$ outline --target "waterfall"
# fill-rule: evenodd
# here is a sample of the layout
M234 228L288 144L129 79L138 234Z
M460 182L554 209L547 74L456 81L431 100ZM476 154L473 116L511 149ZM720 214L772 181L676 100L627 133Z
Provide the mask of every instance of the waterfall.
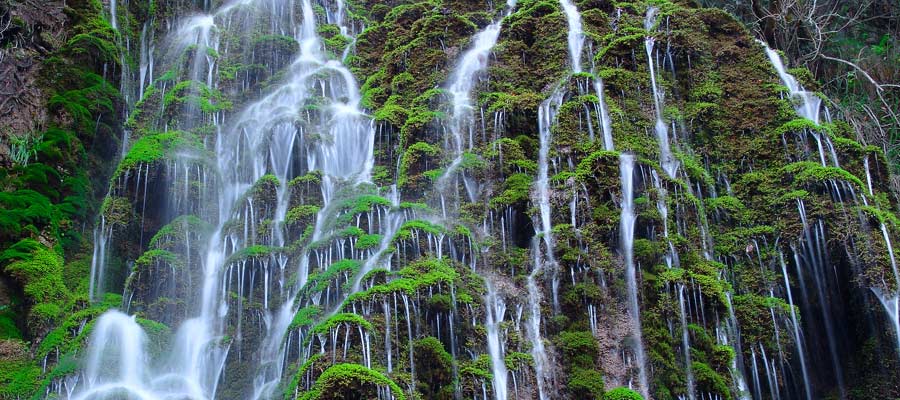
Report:
M581 58L585 38L580 14L572 0L560 0L568 25L568 29L567 38L572 72L579 73L582 71Z
M215 157L219 178L214 229L206 246L207 251L202 261L202 287L197 314L183 322L177 332L168 363L160 368L141 367L154 377L149 384L133 390L141 396L168 397L212 398L216 391L228 352L228 345L219 344L225 333L224 319L229 313L223 272L230 255L248 245L224 231L247 191L266 173L272 171L279 182L271 245L278 247L284 245L282 226L287 208L287 183L295 172L291 167L297 141L310 133L296 128L298 110L324 78L330 91L324 95L332 101L323 110L326 115L320 128L335 140L321 142L308 153L308 169L322 171L324 205L316 223L317 233L321 234L321 221L339 185L353 185L368 181L373 164L374 127L359 109L360 94L355 79L340 62L327 59L316 30L316 18L311 1L305 0L302 4L303 22L297 36L300 52L288 69L285 80L259 100L249 105L226 125L219 120L216 128ZM281 306L265 313L265 332L252 398L268 398L283 376L283 336L295 312L294 297L309 271L297 271L301 278L281 301ZM191 46L197 46L196 56L190 70L190 78L214 87L212 72L214 62L206 52L206 48L217 49L219 27L216 20L228 21L232 13L242 10L240 2L230 2L213 13L185 18L174 31L172 55ZM102 271L104 245L97 247L94 270ZM96 393L100 388L91 383L82 393ZM147 65L142 71L152 71L149 50ZM116 318L110 324L123 324L126 318ZM143 363L147 361L129 359L129 363ZM301 261L300 270L309 267ZM103 332L93 334L98 339Z
M451 74L447 90L452 106L449 113L449 129L451 134L452 144L451 151L455 158L438 180L437 186L443 198L443 189L447 186L449 178L456 172L463 160L464 151L473 149L476 123L471 96L478 77L488 66L491 51L496 44L500 33L502 20L512 12L516 4L516 0L508 0L504 14L475 35L472 39L472 45L462 56ZM475 186L468 177L464 175L465 183L468 193L469 201L474 202L476 194L470 189Z
M117 4L117 0L111 0L109 1L110 11L110 22L111 26L114 30L118 30L118 25Z
M720 329L718 336L719 340L722 345L728 345L730 344L735 353L731 363L732 375L739 400L752 400L747 383L744 371L743 353L740 339L740 328L734 311L731 293L726 292L726 305L729 311L728 316L724 324L726 329ZM733 339L729 339L729 334Z
M823 223L820 219L814 224L810 224L803 199L797 199L798 211L801 218L803 230L800 240L800 251L794 250L798 273L798 279L802 283L804 278L800 272L803 266L806 266L814 284L819 301L819 307L825 331L834 377L841 393L845 393L843 378L842 366L832 313L832 307L827 296L828 282L829 273L833 268L829 261L828 255L823 253L826 249ZM807 304L807 309L810 310L810 298L805 286L801 285L804 300Z
M546 352L541 331L541 312L540 308L541 294L537 281L541 274L548 269L554 274L557 267L554 255L548 181L549 159L549 152L552 125L555 121L556 113L563 100L563 93L557 90L546 100L541 103L538 114L540 147L538 161L538 176L535 182L535 190L536 198L532 200L538 205L539 213L538 219L535 223L535 234L532 247L533 257L533 270L528 276L527 280L529 315L528 335L532 345L531 353L534 359L536 378L538 385L540 400L547 399L546 386L552 375L548 369L549 365L549 358Z
M640 317L640 310L638 298L637 273L633 257L633 251L634 229L636 217L634 211L634 191L633 182L635 155L623 153L619 156L621 180L622 196L620 222L620 238L621 248L625 262L625 272L629 319L632 325L633 349L638 369L639 389L645 398L648 398L648 379L645 369L646 361L643 346Z
M506 310L506 305L489 279L486 279L486 286L487 292L485 296L486 319L485 324L487 332L487 345L491 359L493 380L492 384L495 396L495 400L504 400L508 399L507 390L508 392L508 373L505 362L503 347L506 339L501 340L500 329Z
M90 272L89 285L89 299L95 301L99 298L99 294L103 293L103 286L105 275L105 271L108 258L107 250L111 244L112 236L112 226L107 227L105 217L101 216L101 221L100 226L94 229L93 238L94 245Z
M603 136L604 149L608 151L614 151L614 146L612 134L612 125L608 109L605 98L604 87L602 79L597 76L594 80L594 88L599 100L599 107L600 111L599 115Z
M95 398L104 398L119 392L132 393L141 398L153 398L146 386L147 376L144 368L147 358L145 346L147 339L141 327L136 323L135 319L116 310L110 310L97 320L89 344L85 371L86 389L73 399L78 400L89 400Z
M783 254L779 253L779 260L781 268L788 300L791 311L792 329L800 361L804 388L807 400L811 400L812 396L805 353L801 333L801 329L797 317L790 285L788 278L787 269Z
M655 110L655 125L654 129L657 137L660 154L660 164L669 177L674 177L678 167L678 162L672 154L670 148L668 127L663 118L664 94L657 84L654 47L655 45L655 37L649 35L657 22L657 18L658 8L651 6L647 10L644 22L644 27L648 34L645 40L645 48L648 60L648 68L651 80Z
M22 332L22 347L44 362L38 397L69 399L260 399L325 397L493 399L613 397L631 394L689 400L811 398L860 388L856 369L872 362L860 353L894 340L875 337L894 329L900 349L900 275L892 243L891 197L872 188L887 189L879 152L847 138L840 122L833 132L827 108L787 71L776 51L766 50L772 69L753 64L766 58L736 23L673 3L633 6L578 1L420 4L356 3L339 0L199 0L152 3L107 0L92 13L111 22L94 38L130 48L111 58L106 45L72 54L72 66L96 51L109 66L102 79L122 71L121 101L88 90L70 91L62 78L48 118L80 125L66 131L82 142L81 116L61 100L101 97L87 112L97 118L94 143L49 152L50 139L38 149L49 170L13 168L9 179L61 181L48 221L24 226L24 234L64 258L50 266L65 278L46 303L60 309L45 325L54 337ZM85 153L93 166L119 127L104 109L123 109L128 120L118 165L96 223L79 234L93 236L93 259L85 265L76 225L94 208L89 200L77 216L62 219L82 179L91 195L99 176L56 177L53 158ZM797 125L811 128L780 135L785 147L803 155L763 151L756 159L723 161L727 149L767 144L752 132L780 132ZM15 334L48 309L27 292L28 303L0 304L0 325ZM8 259L13 289L37 281L19 277L28 260ZM792 109L797 116L739 116L740 110ZM796 199L800 221L781 221L787 211L769 209ZM838 157L852 175L865 168L866 183L838 178ZM861 300L870 301L877 318L852 314ZM713 50L741 56L722 64L709 57L710 46ZM791 172L809 165L827 167L790 180ZM784 100L769 101L780 77ZM866 334L866 342L845 340L848 332ZM18 194L7 189L0 210ZM863 228L846 226L857 215Z
M811 121L818 124L820 116L821 100L815 93L806 91L792 75L788 73L779 54L773 49L768 47L761 42L765 48L766 54L785 86L788 88L790 96L799 100L795 105L795 109L798 115Z
M871 289L883 306L894 329L895 336L897 341L897 350L900 355L900 274L895 256L888 229L884 222L880 222L880 229L887 248L895 284L898 286L892 293L886 293L881 288L873 287ZM866 185L869 195L874 197L871 174L868 155L864 159L864 168L866 175ZM862 200L867 203L864 195Z
M690 353L690 339L686 315L684 293L685 288L683 284L677 284L676 290L678 291L679 309L679 313L681 321L682 331L682 347L685 363L685 368L687 384L687 391L688 399L692 400L696 399L695 384Z

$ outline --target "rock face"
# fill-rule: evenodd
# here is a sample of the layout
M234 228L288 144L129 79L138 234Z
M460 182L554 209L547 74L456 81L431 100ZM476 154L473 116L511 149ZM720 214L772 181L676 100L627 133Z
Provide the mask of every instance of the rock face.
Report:
M47 93L39 82L43 58L60 47L64 39L67 18L63 12L63 2L59 1L35 2L21 2L0 4L0 12L3 16L0 44L3 48L0 71L0 109L4 117L0 125L0 165L7 167L11 166L10 147L16 140L39 132L46 128L48 118L46 105Z
M10 5L22 50L6 70L23 72L6 90L22 93L3 123L16 132L32 128L46 133L8 153L2 207L0 342L0 398L103 398L336 399L340 398L737 399L887 398L899 396L898 273L892 244L900 228L886 157L821 105L808 76L759 42L727 13L682 2L516 1L495 4L473 1L267 0L70 2Z

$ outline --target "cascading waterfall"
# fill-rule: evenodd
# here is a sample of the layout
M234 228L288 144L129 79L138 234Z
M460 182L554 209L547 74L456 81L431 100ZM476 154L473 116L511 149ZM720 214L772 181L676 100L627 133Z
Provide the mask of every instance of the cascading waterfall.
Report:
M888 229L884 222L880 222L880 229L889 253L890 262L896 287L893 293L885 293L885 290L875 287L871 288L872 292L876 295L886 312L892 325L897 343L897 349L900 354L900 271L898 271L897 263L890 237ZM872 185L872 180L868 156L866 156L863 163L866 176L866 187L870 196L874 197L874 193ZM866 197L862 196L864 203L868 205ZM886 287L886 283L882 282Z
M103 398L104 394L120 391L134 394L142 398L153 398L144 385L147 375L143 367L147 359L145 346L147 339L142 329L136 322L134 318L114 310L108 312L98 319L95 326L90 345L93 350L88 356L85 371L85 384L89 387L75 399Z
M803 230L799 249L794 249L795 261L804 301L807 309L811 309L809 304L811 297L804 283L803 268L804 265L814 284L816 293L820 302L819 307L825 331L833 373L840 391L844 393L842 365L840 360L839 345L836 332L837 328L832 315L832 308L826 295L828 284L829 273L832 269L827 254L823 253L825 247L824 243L825 239L822 220L817 220L815 224L810 224L803 199L797 199L798 211L802 222Z
M674 157L670 148L668 127L663 118L664 95L663 91L659 88L657 81L657 70L655 64L655 56L654 49L656 37L650 35L658 20L657 14L659 10L655 6L648 7L644 21L644 27L648 34L645 40L645 48L648 61L648 68L652 86L655 111L655 125L654 129L657 137L660 154L660 164L669 177L674 177L678 167L678 162Z
M790 96L799 99L795 107L797 114L817 124L819 123L821 104L821 99L815 93L804 90L797 80L786 69L778 52L761 42L765 48L766 54L785 86L788 88Z
M728 317L724 323L724 329L719 329L717 337L722 345L731 346L735 353L735 357L732 358L731 364L732 376L735 382L735 389L740 400L752 400L744 372L743 353L740 341L740 331L738 322L734 312L732 297L731 293L726 293L726 299L729 312Z
M103 292L104 273L108 257L107 250L112 239L112 226L107 227L105 217L101 217L101 222L99 227L95 230L93 235L94 243L89 282L89 299L93 301L97 299L96 294Z
M648 380L645 368L646 363L643 346L640 317L640 311L638 299L637 273L633 255L634 228L636 218L634 210L634 188L633 184L635 156L631 154L621 153L619 159L620 163L621 185L622 193L620 223L619 227L621 248L625 262L625 272L629 319L632 325L631 330L633 337L633 350L638 372L638 389L646 398L648 391Z
M818 125L820 122L820 116L822 108L822 100L816 93L805 90L795 77L789 73L784 65L780 56L777 51L769 47L763 42L759 42L765 49L767 56L780 78L782 82L788 89L790 98L794 99L796 113L801 117L811 121ZM828 165L827 159L831 160L835 167L840 167L834 148L834 146L829 136L812 130L810 133L816 141L820 162L823 167ZM827 151L828 157L825 156Z
M582 71L581 59L585 36L583 31L581 17L576 5L570 0L559 0L565 14L568 26L567 38L572 72L579 73Z
M485 298L486 318L485 325L487 332L487 342L488 350L491 358L493 385L495 400L504 400L508 399L507 390L508 392L508 371L506 367L502 343L505 341L501 339L500 329L500 325L503 321L506 310L506 305L493 284L487 279L486 286L487 292Z
M210 398L214 395L229 347L217 343L223 335L224 318L228 313L228 305L224 301L222 270L230 254L247 245L223 231L236 205L243 201L243 194L268 171L273 171L280 184L277 192L278 204L273 223L273 246L284 245L282 228L286 207L286 183L291 177L290 161L297 141L309 132L296 132L297 106L303 104L323 75L328 77L329 98L334 99L327 109L326 126L320 127L333 137L334 141L321 143L308 155L309 170L322 170L324 211L333 197L337 186L367 181L373 164L374 129L359 109L359 93L354 77L338 62L325 59L316 30L315 17L311 1L302 2L303 20L297 39L300 44L300 54L289 69L288 79L267 96L246 108L227 128L220 128L215 152L221 181L219 185L217 226L210 238L203 262L203 278L199 314L183 322L177 333L169 365L156 371L148 386L129 380L116 384L143 397L174 397ZM281 307L269 311L265 317L266 335L261 351L259 372L254 384L254 398L268 398L281 378L283 351L282 337L295 312L293 299L296 289L289 289ZM241 3L231 2L212 14L188 18L175 32L178 47L183 48L196 44L199 48L190 76L198 81L201 71L212 69L204 48L216 46L216 18L227 19L230 13L240 10ZM130 357L121 359L122 364L133 363L127 368L149 370L143 363L147 360ZM89 385L80 396L84 398L108 389ZM302 286L309 271L301 271L297 287ZM103 351L102 347L90 346L91 354ZM213 85L211 72L206 79L208 86ZM102 254L95 262L102 262ZM301 269L309 266L301 262Z
M795 308L786 266L784 259L783 254L779 253L779 260L782 271L784 282L791 313L792 330L798 353L801 366L801 370L805 393L807 400L811 400L812 396L810 387L809 376L805 353L801 333L801 328L798 321Z
M614 144L612 134L612 125L605 97L603 80L598 77L594 78L594 88L599 100L600 120L603 137L604 150L613 151L614 149Z
M471 47L463 54L451 75L451 80L447 89L452 106L449 115L449 128L451 135L452 144L450 148L455 157L439 179L437 186L439 190L447 186L449 178L454 175L462 162L464 157L464 151L471 150L474 145L474 137L476 126L474 111L471 96L479 74L487 68L491 51L496 44L499 36L503 19L511 13L515 7L517 0L507 0L505 10L502 16L477 33L473 38ZM463 178L469 201L475 201L475 183L464 174ZM446 218L446 208L443 212Z
M516 0L506 0L504 9L449 2L441 7L365 7L340 0L268 0L180 1L155 14L121 0L105 2L120 45L141 44L119 56L136 70L123 74L122 97L131 109L123 154L96 226L87 292L96 313L65 326L67 336L90 337L85 348L67 342L51 350L35 341L52 382L45 393L71 399L239 399L308 398L324 387L332 397L395 398L591 398L628 387L649 399L659 387L684 400L807 398L856 390L854 343L847 343L841 313L858 299L880 300L900 346L900 273L897 268L882 189L881 158L867 147L860 161L843 151L855 144L836 129L817 95L804 90L773 49L765 50L801 118L824 124L782 134L784 146L798 153L721 166L721 138L747 139L727 127L755 128L764 116L741 119L731 101L697 95L699 83L727 93L750 93L728 68L738 68L755 82L777 81L746 45L725 46L739 56L733 63L693 69L708 43L692 38L690 55L685 55L681 5L665 4L665 20L655 6L617 9L573 0L516 9ZM866 171L866 185L819 176L753 192L754 179L770 179L763 169L819 168L831 173ZM782 222L750 199L770 195L797 208L801 220ZM851 267L866 274L862 296L841 280ZM760 110L784 107L767 83ZM137 157L147 138L160 141L159 156ZM53 371L74 355L84 367L57 375ZM626 93L648 75L653 95ZM836 224L855 216L863 227L858 231ZM733 117L723 121L704 113L715 107ZM843 254L831 235L848 233ZM710 25L727 16L709 15L694 20ZM563 63L543 62L567 47ZM654 125L649 147L642 127ZM562 16L569 30L562 40Z
M551 138L551 129L555 119L556 113L563 100L563 93L557 90L546 100L541 103L538 114L539 122L539 136L540 144L538 166L538 176L535 182L535 196L533 200L539 207L539 217L535 223L535 235L532 246L533 258L533 268L527 279L529 315L528 335L532 345L531 353L534 359L536 377L540 400L547 399L546 386L552 378L552 374L548 369L550 361L543 342L543 337L541 333L541 293L537 280L547 269L552 274L557 267L554 255L548 181L549 160L549 150Z
M680 320L682 329L682 347L685 364L685 368L687 384L687 391L688 399L692 400L696 399L695 385L690 352L690 339L686 316L684 295L685 287L683 284L678 284L676 287L678 294Z
M808 277L814 282L826 338L831 360L834 377L841 394L845 394L844 377L837 335L838 328L833 320L833 310L828 298L829 279L832 268L827 254L823 254L825 247L825 235L823 222L819 220L812 224L808 221L805 204L802 199L797 199L798 210L803 226L803 235L799 248L794 251L804 302L809 310L809 295L804 284L801 266L806 266ZM778 52L761 42L769 60L783 83L788 89L790 98L794 100L796 114L816 124L820 122L821 99L814 93L804 90L795 77L788 73ZM820 162L823 167L828 167L825 149L823 145L823 140L831 153L830 158L835 167L840 167L829 136L814 132L809 132L816 140ZM811 394L803 346L799 332L795 332L795 339L801 355L801 367L803 371L804 387L808 398ZM890 239L885 230L884 232L891 259L893 264L893 253L890 248ZM794 320L795 330L799 328ZM895 276L897 270L894 263Z

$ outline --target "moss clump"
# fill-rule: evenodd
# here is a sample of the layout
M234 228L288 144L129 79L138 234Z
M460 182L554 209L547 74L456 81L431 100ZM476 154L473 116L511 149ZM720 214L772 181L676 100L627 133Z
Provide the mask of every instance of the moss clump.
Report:
M297 329L301 327L312 326L314 320L322 314L322 310L320 306L312 305L301 309L295 314L289 329Z
M426 398L451 398L453 394L453 369L454 361L451 355L445 349L441 341L434 337L429 336L415 341L413 344L415 364L420 367L416 370L418 389Z
M596 358L598 354L598 346L596 341L591 332L585 331L565 331L560 333L557 341L558 346L566 357L570 365L581 368L590 369L594 367Z
M289 210L286 215L285 220L286 223L290 224L303 221L308 221L312 218L316 216L320 209L320 207L315 205L300 205Z
M534 180L531 176L523 173L516 173L507 178L503 185L501 194L491 199L490 203L492 207L511 205L528 200L532 184Z
M380 244L383 238L381 234L363 234L358 237L356 244L356 248L359 250L364 250L373 249L377 248Z
M423 259L411 263L396 274L398 278L381 285L377 285L363 292L356 293L348 298L346 303L351 303L358 300L369 299L378 296L383 296L395 293L400 293L408 295L415 295L417 291L432 286L440 284L452 285L459 277L459 273L448 264L446 260L430 259ZM463 296L458 294L458 300Z
M353 325L361 327L370 332L373 328L372 324L359 315L352 313L340 313L332 316L317 325L312 329L312 333L317 334L326 334L332 330L342 325Z
M4 271L21 284L25 295L32 305L29 315L29 324L38 325L56 319L65 309L70 298L71 294L62 279L63 273L63 259L60 255L48 248L41 246L34 249L29 258L13 262L5 267Z
M125 171L132 169L140 164L149 164L157 162L164 158L172 156L175 151L180 150L184 150L205 151L199 138L195 135L191 133L182 131L171 131L162 133L151 133L143 136L133 143L129 151L120 163L113 177L117 177Z
M358 398L378 398L378 387L387 387L397 400L405 400L406 398L403 392L395 382L381 373L357 364L335 364L324 371L318 378L310 391L306 392L300 399L307 400L341 399Z
M8 399L27 398L36 390L42 371L40 366L30 360L28 356L27 343L14 339L8 340L4 339L0 339L0 353L2 353L2 357L0 357L0 398Z
M604 398L604 383L602 373L593 369L575 368L568 374L568 389L576 398L583 399L591 399L600 400Z
M603 400L644 400L642 396L638 393L633 390L623 387L619 387L614 389L607 392L603 395Z
M424 142L417 142L408 146L403 155L400 162L400 168L398 174L398 183L401 187L412 181L416 181L415 177L427 170L428 159L437 157L441 151L440 147Z
M229 257L227 263L231 263L247 259L267 257L271 254L279 250L278 248L271 247L263 245L253 245L244 248L236 252Z
M230 110L233 104L225 98L224 95L217 90L209 87L203 83L195 81L182 81L175 85L171 90L167 92L163 98L163 103L164 107L169 108L173 106L180 105L195 107L204 113L212 113L224 110Z
M334 279L340 275L354 276L361 266L361 262L357 260L345 259L334 263L328 267L325 271L314 276L310 279L306 286L306 290L310 290L319 292L325 290L331 283Z
M721 398L725 400L731 400L731 392L725 378L714 370L708 365L702 362L694 361L692 364L692 368L696 381L698 387L706 393L714 393Z

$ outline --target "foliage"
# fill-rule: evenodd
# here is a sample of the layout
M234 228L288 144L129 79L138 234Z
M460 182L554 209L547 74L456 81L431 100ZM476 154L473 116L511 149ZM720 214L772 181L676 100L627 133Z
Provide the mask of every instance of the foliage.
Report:
M620 387L611 390L605 393L602 400L643 400L643 397L638 393L633 390L624 387Z
M396 383L381 373L357 364L335 364L324 371L317 379L312 389L302 396L301 400L356 398L362 398L369 393L375 394L370 385L388 388L397 400L405 400L405 395Z

